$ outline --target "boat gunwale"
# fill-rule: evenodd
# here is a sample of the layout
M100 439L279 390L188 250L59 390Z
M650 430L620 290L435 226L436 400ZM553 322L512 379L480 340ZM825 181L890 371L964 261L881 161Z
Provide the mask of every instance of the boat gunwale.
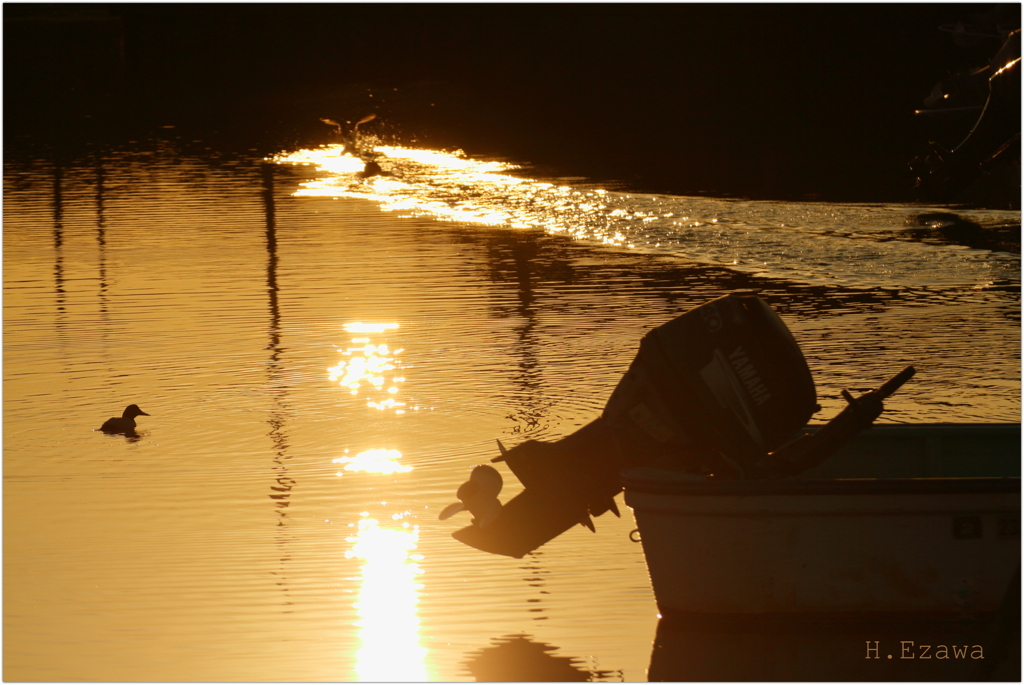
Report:
M978 625L988 626L1000 618L1005 609L1001 607L976 611L959 609L955 610L917 610L913 609L891 610L809 610L741 612L717 612L668 608L659 608L659 628L675 632L703 632L710 628L731 629L736 632L757 632L771 627L800 626L819 629L826 626L858 632L884 623L890 629L906 628L913 629L924 623L943 624L947 627L951 626Z
M693 475L650 467L631 467L621 470L620 477L628 498L630 493L690 496L735 496L742 497L800 495L897 495L1021 493L1020 476L979 476L872 478L791 478L776 480L753 479L749 480L712 480ZM879 424L868 428L850 442L859 449L869 451L872 439L950 437L989 437L1020 440L1021 423L916 423L912 424ZM813 433L821 426L807 425L800 433Z
M739 481L674 479L671 472L662 472L670 477L637 475L640 469L631 469L623 472L622 478L627 492L662 495L709 496L737 496L742 497L800 495L894 495L967 494L1021 493L1021 477L929 478L805 480L785 480L779 481L747 480Z

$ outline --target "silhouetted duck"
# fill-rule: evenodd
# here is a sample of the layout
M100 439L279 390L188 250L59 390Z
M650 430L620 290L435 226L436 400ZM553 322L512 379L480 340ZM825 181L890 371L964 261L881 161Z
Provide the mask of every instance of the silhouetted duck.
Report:
M364 168L362 172L358 172L357 176L362 179L369 178L375 176L390 177L395 175L390 172L385 170L375 161L371 159L371 160L365 162Z
M113 417L104 422L100 429L101 431L109 433L127 433L134 432L136 425L134 418L141 415L146 416L150 416L141 410L137 404L130 404L124 411L121 417Z

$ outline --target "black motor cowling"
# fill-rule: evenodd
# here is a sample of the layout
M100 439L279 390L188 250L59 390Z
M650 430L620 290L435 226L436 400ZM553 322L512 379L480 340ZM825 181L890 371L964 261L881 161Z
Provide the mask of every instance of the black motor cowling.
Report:
M720 457L742 468L755 463L795 435L818 409L813 379L797 343L776 313L756 295L731 294L704 304L647 333L641 341L640 350L606 405L602 419L612 424L622 456L633 466L667 458L694 472L712 468Z

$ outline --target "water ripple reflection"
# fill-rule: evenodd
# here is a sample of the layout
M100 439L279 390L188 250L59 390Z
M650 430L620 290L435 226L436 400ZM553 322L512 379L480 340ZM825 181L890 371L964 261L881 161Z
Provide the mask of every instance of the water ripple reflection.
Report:
M395 176L361 180L355 174L359 160L341 156L339 145L277 155L277 163L313 165L318 174L294 192L299 197L370 198L386 211L489 226L539 230L597 244L654 254L671 255L769 278L845 287L968 287L1020 278L1019 236L1014 255L1006 240L976 242L996 249L974 248L939 238L957 234L949 225L961 226L960 234L1019 232L1019 213L990 210L961 210L956 214L936 208L902 205L769 202L619 193L583 187L571 187L512 175L518 168L508 163L471 159L460 153L382 146L375 149L394 170Z
M477 650L470 654L464 663L465 669L479 682L620 682L624 680L622 672L595 669L584 666L582 659L557 655L558 647L539 641L529 634L519 633L492 639L490 646Z

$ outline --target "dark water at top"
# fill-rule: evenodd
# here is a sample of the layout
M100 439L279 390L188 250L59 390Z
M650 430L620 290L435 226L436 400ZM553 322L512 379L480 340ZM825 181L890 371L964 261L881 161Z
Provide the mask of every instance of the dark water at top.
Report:
M735 290L758 290L791 327L815 376L824 421L841 408L840 389L867 390L911 362L919 374L888 403L883 422L1020 420L1019 213L883 204L782 203L619 193L579 183L531 177L529 171L436 150L382 148L381 164L396 175L363 180L335 147L284 151L272 158L185 153L180 143L166 140L126 144L62 163L39 154L6 159L4 197L4 438L5 678L9 680L645 680L658 620L640 546L630 541L631 516L598 518L596 535L578 527L522 560L493 557L463 546L449 536L469 519L436 520L472 467L495 456L495 440L556 439L597 417L645 331L702 302ZM93 430L132 402L143 408L138 437L108 436ZM503 500L519 489L507 471Z

